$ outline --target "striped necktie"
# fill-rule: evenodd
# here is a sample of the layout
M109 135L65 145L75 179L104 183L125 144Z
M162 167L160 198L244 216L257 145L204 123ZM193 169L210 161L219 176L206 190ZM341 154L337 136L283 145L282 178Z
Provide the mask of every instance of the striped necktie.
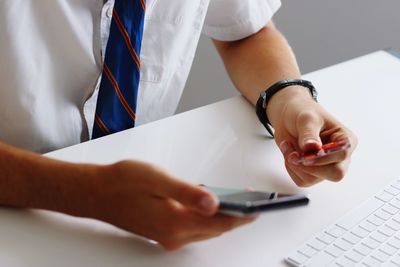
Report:
M114 5L109 38L106 49L102 75L97 102L92 138L94 139L103 136L131 128L135 126L137 99L140 76L140 60L139 58L143 33L145 7L145 0L116 0Z

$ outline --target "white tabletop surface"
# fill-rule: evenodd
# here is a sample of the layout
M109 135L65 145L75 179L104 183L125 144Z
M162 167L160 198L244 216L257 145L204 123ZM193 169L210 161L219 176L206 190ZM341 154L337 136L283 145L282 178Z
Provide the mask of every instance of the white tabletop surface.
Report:
M191 182L233 187L251 186L261 190L288 192L308 192L313 196L308 206L265 213L254 223L228 233L218 238L190 245L176 252L167 252L157 246L111 226L92 220L74 218L56 213L7 209L0 209L0 266L33 266L37 267L60 266L112 266L129 267L188 266L194 267L227 266L237 267L248 266L260 267L273 266L285 266L284 257L309 237L333 222L394 178L400 177L400 143L398 139L400 130L400 60L385 52L380 51L306 75L304 78L312 80L319 92L319 101L339 119L355 131L359 138L359 146L354 155L352 165L345 179L339 183L324 182L308 189L297 188L284 169L282 157L273 140L266 138L266 132L257 120L252 107L241 97L233 98L97 140L50 153L50 157L76 162L110 163L122 159L137 159L151 162L167 169L178 177Z

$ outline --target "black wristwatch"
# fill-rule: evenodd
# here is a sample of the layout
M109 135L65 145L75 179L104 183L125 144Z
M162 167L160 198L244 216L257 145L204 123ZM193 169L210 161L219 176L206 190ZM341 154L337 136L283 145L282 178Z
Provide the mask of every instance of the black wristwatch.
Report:
M293 80L283 80L278 82L274 84L262 93L256 104L256 113L260 121L265 127L270 135L274 138L274 131L267 116L266 110L269 101L274 94L283 89L287 87L295 85L302 86L308 88L313 99L317 102L317 92L313 84L309 81L298 79Z

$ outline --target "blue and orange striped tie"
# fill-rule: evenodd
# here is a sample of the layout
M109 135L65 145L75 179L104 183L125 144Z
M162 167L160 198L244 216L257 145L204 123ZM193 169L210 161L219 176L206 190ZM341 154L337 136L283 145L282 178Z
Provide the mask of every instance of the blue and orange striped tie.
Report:
M110 134L134 127L135 125L138 90L140 75L140 60L139 58L143 33L144 17L146 7L145 0L116 0L114 6L109 38L106 49L103 71L99 90L92 136L93 139Z

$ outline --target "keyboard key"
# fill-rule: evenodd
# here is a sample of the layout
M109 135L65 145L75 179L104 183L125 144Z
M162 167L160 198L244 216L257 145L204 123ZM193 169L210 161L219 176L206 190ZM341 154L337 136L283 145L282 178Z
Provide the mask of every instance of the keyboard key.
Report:
M340 256L344 253L344 250L341 249L336 246L332 245L328 247L325 249L325 253L326 252L331 255L335 257L336 258Z
M395 187L391 185L392 186L390 186L383 190L386 192L394 196L398 195L400 192L400 190Z
M392 219L397 222L400 223L400 214L395 214L397 215L394 215Z
M400 266L400 255L397 255L391 259L391 263L392 262Z
M390 205L399 209L400 209L400 200L398 197L394 199L388 203Z
M394 237L393 237L386 243L389 244L394 247L398 249L400 249L400 240L398 238Z
M317 254L308 261L305 266L308 267L322 267L327 265L333 261L336 258L331 255L323 251L323 252Z
M332 227L328 230L326 232L332 236L336 238L337 238L343 235L346 231L342 228L336 225Z
M360 262L364 257L363 255L356 251L354 250L353 250L346 252L346 254L344 256L352 261L356 263Z
M374 250L362 243L359 244L354 247L354 251L355 250L364 256L366 256L370 254L370 253Z
M299 252L309 258L316 254L317 252L317 250L316 250L311 247L307 245L303 246L303 247L299 249Z
M326 244L327 245L331 244L335 239L334 237L328 234L324 233L321 234L317 237L316 238L320 241Z
M351 230L351 234L352 233L357 236L361 238L366 238L364 237L368 236L369 232L365 230L360 227L356 227L355 229Z
M356 263L355 263L349 259L345 257L343 257L339 258L336 262L339 266L344 267L350 267L355 266Z
M382 263L383 263L389 259L390 257L390 256L380 250L378 250L374 251L371 255L372 257L376 259Z
M398 213L399 209L389 204L387 204L383 206L382 209L386 212L392 215L396 215L394 214Z
M377 231L378 232L375 232L371 233L370 237L376 241L380 243L381 243L385 242L388 238L389 237L385 235Z
M375 230L376 230L377 226L367 221L364 221L358 226L369 232L371 232Z
M351 230L350 229L372 213L378 209L383 206L384 202L376 198L372 198L353 211L349 214L347 214L344 218L340 219L337 225L347 230Z
M381 266L381 262L380 262L376 259L370 256L368 257L362 261L362 265L360 266L376 267L377 267Z
M385 225L390 228L396 231L399 231L400 229L400 223L397 223L397 222L393 220L389 220Z
M379 229L377 230L378 232L383 234L387 236L388 237L390 237L395 234L395 231L389 227L388 227L385 225L383 226Z
M326 247L326 244L320 241L315 238L312 239L312 240L308 242L308 245L315 249L315 250L319 251Z
M393 197L393 195L386 192L384 192L375 197L376 198L377 198L382 201L387 202L389 202Z
M383 267L400 267L400 266L394 263L389 261L389 262L384 263L382 266Z
M384 244L378 249L380 250L386 254L390 256L392 256L396 253L398 249L397 249L394 247L388 244Z
M302 254L297 252L295 252L288 256L287 259L288 261L295 265L300 265L304 263L304 262L308 260L308 258Z
M343 250L346 251L352 248L353 246L354 245L345 240L341 238L337 240L336 240L334 244L334 245Z
M371 215L367 218L367 221L375 225L375 226L379 226L383 224L385 221L379 218L373 214Z
M372 249L376 249L380 244L379 242L374 239L370 237L368 237L368 238L362 241L363 244Z
M349 232L350 233L345 234L343 237L343 239L354 245L358 243L358 242L362 239L357 236Z
M387 212L382 209L378 210L373 214L377 217L383 220L384 221L386 221L390 219L392 215L391 214Z

